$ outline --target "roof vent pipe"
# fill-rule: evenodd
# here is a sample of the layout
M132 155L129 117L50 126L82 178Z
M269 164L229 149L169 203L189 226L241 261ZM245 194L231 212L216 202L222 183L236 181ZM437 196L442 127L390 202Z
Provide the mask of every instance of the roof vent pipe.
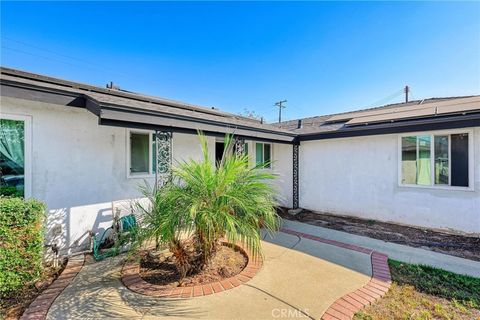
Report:
M112 80L111 82L106 84L106 88L114 90L120 90L120 87L119 86L114 84Z
M300 118L297 123L297 129L303 128L302 127L302 121Z

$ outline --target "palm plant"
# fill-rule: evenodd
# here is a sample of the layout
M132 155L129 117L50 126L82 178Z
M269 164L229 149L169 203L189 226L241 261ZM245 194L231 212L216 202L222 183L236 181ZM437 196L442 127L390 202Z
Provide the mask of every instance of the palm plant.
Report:
M175 258L174 260L182 277L199 271L207 265L219 246L221 239L225 238L230 243L241 243L256 256L261 254L260 225L270 232L275 232L279 226L279 218L275 209L275 190L271 183L275 176L266 170L262 170L266 164L258 164L254 168L249 167L248 155L233 155L232 135L225 136L225 150L221 161L215 164L210 157L205 136L199 133L203 157L201 161L190 160L182 162L172 169L172 179L159 189L143 188L143 194L151 200L149 206L139 206L145 215L139 234L137 245L153 238L168 245ZM188 245L195 250L187 250Z

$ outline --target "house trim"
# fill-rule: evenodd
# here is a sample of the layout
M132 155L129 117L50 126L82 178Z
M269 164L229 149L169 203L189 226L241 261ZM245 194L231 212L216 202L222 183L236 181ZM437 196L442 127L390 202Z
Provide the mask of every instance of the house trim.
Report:
M327 139L351 137L388 134L415 132L462 128L475 127L480 126L480 113L469 114L429 119L414 120L410 121L382 124L348 128L339 130L338 131L308 134L300 134L297 138L301 141L307 141Z

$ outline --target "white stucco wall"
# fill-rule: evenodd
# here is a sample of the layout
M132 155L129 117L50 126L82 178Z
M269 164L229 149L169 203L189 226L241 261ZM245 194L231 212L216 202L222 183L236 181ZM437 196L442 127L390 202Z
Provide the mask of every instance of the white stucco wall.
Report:
M32 124L32 197L43 201L47 204L49 212L47 219L47 243L56 242L62 249L63 254L81 249L88 245L86 232L91 229L95 233L101 232L112 224L112 201L124 201L128 208L128 199L141 197L137 187L145 182L143 178L127 178L127 132L125 128L100 126L96 116L84 109L68 107L5 97L1 97L0 106L0 114L30 115ZM201 159L201 147L196 135L173 133L172 153L174 166L179 160ZM279 182L285 180L285 186L279 189L285 194L279 198L288 200L291 186L288 172L289 160L284 160L283 154L288 146L274 146L273 160L282 154L282 160L275 163L274 168L282 173ZM215 137L207 137L212 160L215 159ZM155 179L151 178L146 180L152 185ZM288 159L292 158L290 150Z
M322 140L300 143L300 206L307 209L335 214L357 216L362 218L435 228L450 229L471 233L480 233L480 127L473 128L474 157L474 191L446 190L398 186L398 138L397 134Z
M99 126L97 117L84 109L59 106L25 100L1 97L1 114L31 115L32 123L32 196L47 203L49 213L47 220L47 242L56 241L62 248L82 246L86 245L86 231L91 230L98 232L110 226L112 222L112 202L140 197L138 186L144 183L144 178L127 178L126 129L117 127ZM173 158L178 159L199 158L201 152L197 137L192 135L173 133ZM214 138L208 137L212 151ZM154 179L148 178L148 183L153 184Z

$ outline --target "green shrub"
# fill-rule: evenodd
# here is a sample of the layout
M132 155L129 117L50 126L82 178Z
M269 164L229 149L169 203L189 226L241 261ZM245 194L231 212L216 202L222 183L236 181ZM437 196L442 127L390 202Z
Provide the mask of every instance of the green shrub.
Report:
M11 197L23 197L23 193L15 187L11 186L0 186L0 196Z
M45 215L45 205L39 201L31 199L25 200L18 198L6 198L0 197L0 298L9 296L20 290L28 283L37 279L41 275L42 269L43 243L44 239L43 226Z

